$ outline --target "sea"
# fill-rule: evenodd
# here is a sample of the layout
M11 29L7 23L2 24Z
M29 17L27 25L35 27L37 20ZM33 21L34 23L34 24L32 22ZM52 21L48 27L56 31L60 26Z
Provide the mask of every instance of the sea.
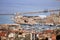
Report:
M14 20L13 22L11 17L14 15L0 15L0 24L13 24L14 22Z

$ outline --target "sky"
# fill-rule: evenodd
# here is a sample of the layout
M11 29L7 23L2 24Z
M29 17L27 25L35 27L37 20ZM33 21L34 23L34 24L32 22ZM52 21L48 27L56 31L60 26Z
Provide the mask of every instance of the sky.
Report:
M26 12L37 11L49 9L59 9L60 7L60 0L0 0L0 14L12 14L18 12Z

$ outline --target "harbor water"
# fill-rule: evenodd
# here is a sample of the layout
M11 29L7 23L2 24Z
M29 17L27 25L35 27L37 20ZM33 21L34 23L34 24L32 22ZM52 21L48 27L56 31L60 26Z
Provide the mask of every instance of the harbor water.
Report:
M55 27L56 26L51 26L51 27L47 25L43 25L37 24L33 25L25 24L21 24L22 28L25 30L29 30L30 31L34 30L38 32L44 30L50 29L54 29ZM14 24L14 20L13 22L12 17L14 15L0 15L0 24Z

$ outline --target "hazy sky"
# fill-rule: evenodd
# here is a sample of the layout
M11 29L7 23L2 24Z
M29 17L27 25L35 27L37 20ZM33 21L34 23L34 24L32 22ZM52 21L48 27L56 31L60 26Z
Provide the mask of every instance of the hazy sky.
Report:
M60 8L60 1L58 0L0 0L0 14L9 13L22 12L35 11L37 11L47 9L55 9Z

